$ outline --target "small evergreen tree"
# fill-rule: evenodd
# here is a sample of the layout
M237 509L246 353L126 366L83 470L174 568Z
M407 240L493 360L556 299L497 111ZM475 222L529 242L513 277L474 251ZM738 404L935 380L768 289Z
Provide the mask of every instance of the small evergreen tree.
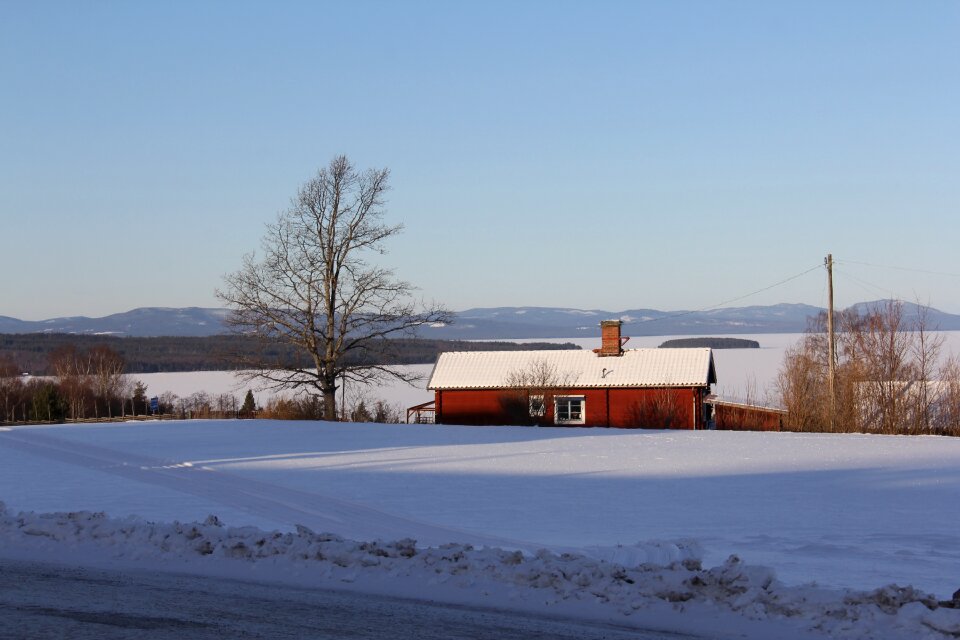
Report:
M138 379L135 383L132 401L134 415L142 414L145 415L148 409L148 403L146 393L148 386Z
M366 406L365 402L361 399L357 405L353 409L350 413L350 418L351 422L362 423L367 423L373 421L371 413Z
M253 417L256 410L256 405L254 397L251 390L248 390L244 399L240 412L241 417Z
M68 409L67 403L61 395L56 384L45 382L38 385L32 396L30 411L30 420L41 422L63 422L67 415Z

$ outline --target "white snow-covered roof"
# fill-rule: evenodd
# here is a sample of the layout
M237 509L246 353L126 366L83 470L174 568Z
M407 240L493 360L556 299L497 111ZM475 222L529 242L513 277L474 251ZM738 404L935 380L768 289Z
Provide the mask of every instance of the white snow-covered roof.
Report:
M782 413L788 413L784 407L770 404L747 398L741 398L730 396L711 395L706 397L704 401L708 404L737 407Z
M646 348L625 350L621 356L601 357L589 350L445 352L438 359L428 384L427 389L485 389L510 388L509 379L544 364L553 371L563 387L574 388L637 387L673 387L706 386L717 381L711 348Z

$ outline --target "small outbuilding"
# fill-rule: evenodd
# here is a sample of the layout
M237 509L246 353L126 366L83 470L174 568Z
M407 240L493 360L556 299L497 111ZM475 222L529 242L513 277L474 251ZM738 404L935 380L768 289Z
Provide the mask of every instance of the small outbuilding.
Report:
M786 410L780 407L765 405L752 400L738 399L715 396L709 396L705 401L712 409L712 420L713 428L720 430L755 431L781 431L787 414Z
M717 377L710 348L642 349L622 349L627 338L621 338L621 321L601 322L602 346L595 350L522 351L502 352L446 352L439 356L427 387L435 392L435 401L411 409L413 419L447 424L490 425L522 424L651 428L701 429L707 427L708 411L704 403ZM432 410L434 420L426 418Z

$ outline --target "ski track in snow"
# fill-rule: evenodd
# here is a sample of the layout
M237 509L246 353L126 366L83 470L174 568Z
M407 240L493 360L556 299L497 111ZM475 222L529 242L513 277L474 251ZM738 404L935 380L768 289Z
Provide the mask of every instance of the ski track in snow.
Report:
M34 431L6 431L2 437L7 445L35 456L117 476L137 482L155 485L201 497L267 519L285 522L290 526L302 525L318 531L335 531L348 537L372 537L389 538L397 530L408 531L420 544L437 545L454 540L470 544L520 549L530 551L542 546L491 536L484 536L452 528L437 526L400 517L317 493L301 491L231 474L205 466L195 466L191 463L159 459L64 439Z

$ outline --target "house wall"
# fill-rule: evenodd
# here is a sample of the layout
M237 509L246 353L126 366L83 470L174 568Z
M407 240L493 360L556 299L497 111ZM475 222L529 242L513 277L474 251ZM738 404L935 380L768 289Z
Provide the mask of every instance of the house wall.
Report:
M684 429L703 428L703 401L704 391L697 388L614 388L604 391L610 395L609 426L625 428L674 428Z
M585 397L585 426L606 426L624 428L675 428L684 429L703 428L703 400L706 388L682 388L639 388L571 389L557 390L554 395L579 395ZM440 390L436 391L437 422L447 424L486 425L500 425L534 423L554 425L553 402L548 398L546 415L538 419L530 418L527 409L527 392L522 390Z
M756 407L749 407L721 404L715 404L713 411L713 419L718 430L764 431L780 431L782 427L783 413Z
M501 402L501 397L499 393L487 390L437 390L436 395L436 422L441 424L484 425L509 424Z

